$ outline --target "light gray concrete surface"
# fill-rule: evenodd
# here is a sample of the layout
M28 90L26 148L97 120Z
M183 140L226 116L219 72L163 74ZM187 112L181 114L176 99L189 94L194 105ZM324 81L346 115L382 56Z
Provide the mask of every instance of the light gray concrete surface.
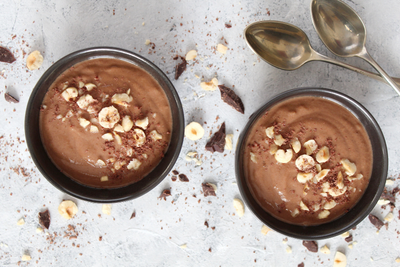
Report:
M322 44L312 26L309 0L225 1L159 1L155 0L143 1L104 0L90 1L48 1L44 0L28 1L9 0L0 2L0 45L9 48L18 58L13 64L0 63L0 154L0 266L28 265L47 266L296 266L302 262L307 266L332 266L336 250L346 253L349 266L400 266L395 260L400 255L398 230L400 226L397 206L394 220L377 234L374 226L366 218L352 233L356 242L351 250L341 236L317 242L319 246L328 245L331 251L329 255L308 252L299 240L290 238L284 243L285 236L272 231L263 236L260 231L263 224L247 209L243 217L234 216L233 198L240 197L234 174L234 151L212 154L205 151L204 146L210 134L225 120L228 133L234 133L234 147L239 135L251 114L263 104L280 92L297 87L322 87L334 89L351 96L363 104L376 118L386 138L389 155L389 175L397 179L391 188L400 184L397 178L400 173L400 143L399 132L400 100L398 95L387 85L339 67L319 62L312 62L295 71L285 72L266 64L250 51L243 38L243 29L252 22L263 20L279 20L297 25L307 33L314 48L321 53L334 57ZM28 153L24 135L24 118L26 105L33 87L45 70L60 58L74 51L92 46L112 46L127 49L146 57L166 72L178 91L184 107L186 123L195 120L205 124L206 136L196 143L185 138L180 156L174 168L188 176L190 183L172 182L170 175L156 188L141 198L113 205L110 217L101 213L101 205L74 199L53 187L37 170ZM354 0L345 2L355 9L364 20L368 32L367 46L373 58L392 76L400 76L400 36L399 1ZM208 80L215 76L221 83L233 88L243 101L246 109L244 116L221 101L219 91L208 92L201 89L196 75ZM176 82L174 78L175 62L172 58L177 54L182 55L195 48L199 55L196 63L189 63L187 71ZM57 208L62 199L72 199L78 204L79 211L76 217L68 221L58 215ZM38 71L28 71L25 63L28 53L38 49L44 56L44 63ZM52 219L49 234L35 232L38 225L38 212L48 208ZM200 193L202 181L210 181L218 185L217 197L205 197ZM203 156L203 166L195 167L193 162L184 161L188 151L196 151ZM227 41L229 50L223 57L215 49L222 37ZM64 236L69 224L75 226L79 236L74 240ZM371 66L359 59L340 59L351 64L371 70ZM3 100L6 91L19 97L20 103L12 104ZM162 190L170 187L173 196L162 202L157 198ZM373 213L382 219L390 211L376 207ZM30 254L32 261L20 262L23 254ZM144 44L147 38L156 45L154 50ZM18 227L17 220L25 218L26 223ZM136 211L136 217L130 221L132 211ZM22 167L26 169L27 177L20 172ZM292 254L286 252L287 246L291 246ZM225 23L231 24L233 28L226 28ZM207 220L209 229L203 224Z

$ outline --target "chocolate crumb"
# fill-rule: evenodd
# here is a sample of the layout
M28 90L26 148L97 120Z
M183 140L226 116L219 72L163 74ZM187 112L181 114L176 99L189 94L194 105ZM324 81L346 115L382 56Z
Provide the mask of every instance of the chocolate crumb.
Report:
M208 229L209 227L209 225L207 221L205 221L204 224Z
M14 56L10 50L6 48L0 46L0 62L11 63L15 61L16 60Z
M232 26L232 25L225 23L225 27L227 28L231 28Z
M318 252L318 245L316 241L303 241L303 245L310 251L315 253Z
M375 216L371 214L369 214L369 217L368 217L371 223L379 230L381 229L381 228L384 224L380 219Z
M179 180L182 182L189 182L189 180L185 174L179 174Z
M19 100L8 93L5 93L4 96L5 96L5 100L10 103L19 103Z
M237 96L235 92L231 89L223 85L218 85L219 89L220 89L221 97L222 100L229 105L239 112L243 114L244 114L244 106L242 101L239 96Z
M49 229L50 223L50 215L48 210L47 210L43 212L39 212L39 224L43 226L44 228Z
M99 236L99 241L102 241L102 236Z
M161 199L163 198L166 202L166 197L171 196L171 193L169 189L167 189L163 190L163 191L159 197Z
M202 187L203 191L205 197L210 196L216 196L215 190L214 190L213 186L208 183L202 183Z
M353 241L353 237L354 236L350 235L344 239L346 240L344 241L348 242L348 243Z
M178 175L180 173L176 170L174 170L172 171L173 175Z
M174 183L177 179L177 177L176 176L172 176L171 179Z
M395 187L392 191L392 194L393 196L400 191L400 188L399 187Z
M185 58L181 56L178 56L174 57L174 60L176 60L180 57L182 61L181 63L176 65L175 72L175 80L179 80L178 79L181 75L186 69L186 67L187 63Z
M213 153L214 152L216 151L222 153L224 152L226 132L225 134L225 121L221 126L220 128L207 143L205 147L205 149Z
M352 230L356 230L357 228L355 225L352 229Z
M298 263L298 267L304 267L304 263L303 262L299 264Z
M137 217L136 216L136 212L134 211L131 216L130 219Z
M212 250L213 249L209 248L209 252L212 252Z

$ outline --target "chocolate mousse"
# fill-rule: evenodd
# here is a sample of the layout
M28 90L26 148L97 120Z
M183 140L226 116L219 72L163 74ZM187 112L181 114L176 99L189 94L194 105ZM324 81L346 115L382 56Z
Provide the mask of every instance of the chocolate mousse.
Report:
M171 136L172 122L171 112L168 100L163 90L154 78L144 70L130 63L118 59L106 58L99 58L85 61L77 64L62 73L50 87L43 101L40 117L40 125L41 137L49 157L59 169L69 177L82 184L93 187L108 188L122 187L140 180L153 170L161 160L168 147Z
M270 108L255 124L250 130L247 140L244 155L244 165L246 181L254 197L263 209L278 219L292 224L305 225L317 225L331 221L343 215L357 203L363 194L369 182L372 170L372 150L369 138L363 126L357 118L347 109L332 101L318 97L305 96L292 98L279 103Z

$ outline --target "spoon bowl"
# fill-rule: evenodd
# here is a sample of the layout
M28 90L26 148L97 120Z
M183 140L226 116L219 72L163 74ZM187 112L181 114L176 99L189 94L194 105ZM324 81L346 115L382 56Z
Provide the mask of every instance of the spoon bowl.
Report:
M377 80L387 83L385 79L378 75L339 61L325 56L318 53L312 48L307 36L300 28L288 23L276 21L261 21L250 24L244 31L244 34L246 42L253 52L259 56L265 61L275 67L289 71L298 69L306 63L310 61L323 61L347 68ZM400 84L400 78L394 78L396 82Z
M264 60L268 63L278 68L286 70L294 70L299 68L306 63L311 60L311 56L313 52L309 40L304 32L300 29L288 23L272 21L261 21L249 25L245 30L245 38L250 48Z
M366 31L365 26L360 17L346 5L342 2L330 1L312 1L311 9L314 25L321 39L328 48L336 55L344 57L351 57L362 52L366 39Z
M392 79L375 61L368 53L365 46L366 38L366 31L364 23L358 15L353 9L343 2L338 0L312 0L311 5L311 14L314 26L321 39L331 52L342 57L359 57L365 60L373 66L381 75L394 89L400 96L400 87Z

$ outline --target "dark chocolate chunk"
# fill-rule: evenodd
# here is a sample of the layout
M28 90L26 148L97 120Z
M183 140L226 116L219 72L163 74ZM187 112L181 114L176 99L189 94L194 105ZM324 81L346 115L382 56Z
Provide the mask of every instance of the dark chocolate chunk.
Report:
M185 174L179 174L179 180L182 182L189 182L189 180Z
M178 175L180 173L176 170L174 170L172 171L173 175Z
M181 56L179 56L181 58L182 62L176 65L175 72L175 80L179 80L178 79L181 75L186 69L186 67L187 63L185 58ZM173 58L175 59L173 60L177 60L178 58L178 56L177 56Z
M6 48L0 46L0 62L11 63L15 61L16 60L14 56L10 50Z
M220 128L207 143L205 147L205 149L213 153L214 152L216 151L221 153L224 152L225 142L226 142L225 139L226 136L225 131L225 123L223 123Z
M209 227L209 225L207 221L205 221L204 224L208 229Z
M318 245L316 241L303 241L303 245L310 251L316 253L314 252L318 252Z
M16 98L12 96L8 93L5 93L4 96L5 96L5 100L8 102L13 103L19 103L19 100Z
M354 236L350 235L344 239L346 240L344 241L348 242L352 242L353 241L353 237Z
M381 228L384 224L380 219L375 216L371 214L369 214L369 219L372 224L373 224L379 231Z
M220 89L221 97L222 100L229 105L239 112L243 114L244 114L244 106L242 101L236 94L233 90L223 85L218 85L219 89Z
M205 197L210 196L216 196L215 190L214 190L213 186L208 183L202 183L202 187L203 191Z
M167 189L163 190L163 191L159 197L161 199L167 200L166 199L166 197L171 196L171 193L169 189Z
M225 27L227 28L231 28L232 26L232 25L225 23Z
M136 212L134 211L131 216L130 219L137 217L136 216Z
M39 224L43 226L44 228L49 229L50 223L50 215L48 210L47 210L43 212L39 212Z
M303 262L299 264L298 263L298 267L304 267L304 263Z
M171 179L174 183L177 179L177 177L176 176L172 176Z

